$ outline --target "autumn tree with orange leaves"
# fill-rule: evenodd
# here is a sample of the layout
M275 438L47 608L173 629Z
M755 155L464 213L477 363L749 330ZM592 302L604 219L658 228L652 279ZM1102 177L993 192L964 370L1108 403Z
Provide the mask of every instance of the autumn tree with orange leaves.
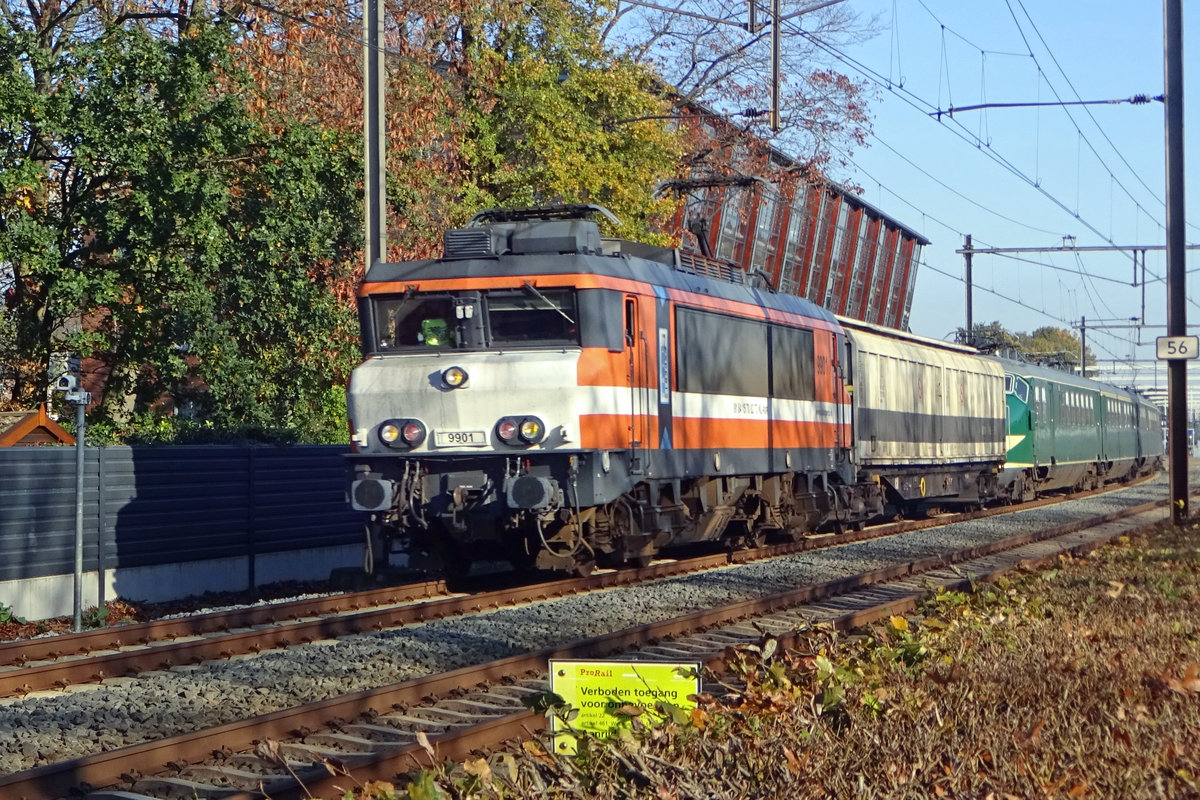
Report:
M389 258L427 257L436 251L442 230L460 224L482 208L560 202L596 202L607 206L626 222L625 235L653 236L648 221L669 213L673 205L654 196L654 188L679 168L681 137L660 119L633 126L617 124L619 120L669 114L670 106L649 70L605 52L601 40L603 13L570 0L489 4L453 0L449 3L411 2L387 7L386 23ZM238 60L253 77L258 92L249 102L256 113L275 112L304 123L351 133L361 130L362 109L360 8L327 0L282 0L247 5L243 13L247 34L239 40Z

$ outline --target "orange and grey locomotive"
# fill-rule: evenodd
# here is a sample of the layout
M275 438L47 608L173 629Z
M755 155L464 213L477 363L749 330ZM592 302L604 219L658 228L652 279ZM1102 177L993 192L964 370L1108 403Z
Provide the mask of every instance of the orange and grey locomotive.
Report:
M473 561L504 559L520 566L586 572L598 564L643 563L664 548L692 542L758 543L770 533L793 537L933 505L978 504L995 497L1005 438L1003 367L966 349L840 319L800 297L772 292L729 264L675 250L601 237L591 205L564 208L484 212L463 229L446 231L441 259L374 265L360 289L360 312L365 360L354 372L348 393L352 446L348 472L350 504L367 515L367 569L377 569L399 551L412 567L459 573Z

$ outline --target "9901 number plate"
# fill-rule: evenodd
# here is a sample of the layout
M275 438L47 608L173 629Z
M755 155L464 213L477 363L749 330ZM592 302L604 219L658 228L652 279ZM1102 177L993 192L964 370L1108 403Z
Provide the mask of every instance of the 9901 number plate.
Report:
M486 446L488 442L486 433L482 431L436 431L434 437L434 443L436 447L459 447L466 446L475 447Z

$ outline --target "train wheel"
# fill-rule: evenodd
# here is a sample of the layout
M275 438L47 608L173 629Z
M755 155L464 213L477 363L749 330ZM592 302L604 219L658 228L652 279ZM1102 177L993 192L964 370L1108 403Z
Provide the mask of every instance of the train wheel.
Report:
M593 574L596 564L594 559L578 560L572 570L576 576L586 578Z

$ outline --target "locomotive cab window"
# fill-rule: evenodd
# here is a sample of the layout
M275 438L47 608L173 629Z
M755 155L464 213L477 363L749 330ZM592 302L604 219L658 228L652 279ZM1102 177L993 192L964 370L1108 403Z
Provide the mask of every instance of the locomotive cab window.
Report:
M449 295L407 295L399 298L380 301L376 304L376 330L380 333L376 351L423 349L433 348L440 349L462 347L459 321L456 317L455 298Z
M490 292L486 296L491 345L579 344L579 332L574 290L552 289L540 290L527 283L521 291Z
M1005 374L1005 389L1007 393L1014 394L1020 402L1027 403L1029 399L1030 389L1029 383L1022 378L1009 374Z
M487 293L471 292L424 294L411 291L399 296L373 299L374 324L377 335L374 351L380 353L456 349L483 349L497 347L579 344L580 338L575 293L569 289L549 289L544 291L528 286L521 290L506 290Z

